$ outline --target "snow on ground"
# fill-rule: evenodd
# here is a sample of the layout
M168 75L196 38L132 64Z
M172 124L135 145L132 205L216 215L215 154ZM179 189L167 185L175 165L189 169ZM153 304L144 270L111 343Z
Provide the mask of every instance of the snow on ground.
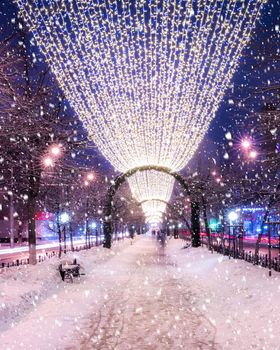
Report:
M187 249L178 253L177 246L173 243L169 250L172 259L176 260L180 270L181 279L192 279L192 289L196 295L195 307L216 327L215 341L220 349L254 349L273 350L280 349L280 345L278 337L278 327L280 319L280 274L272 271L272 277L268 277L268 270L239 260L235 260L215 253L211 254L207 249Z
M131 246L128 240L114 245L113 249L109 251L102 248L79 252L75 254L84 267L86 275L72 284L62 282L56 269L59 262L55 259L39 265L16 268L2 272L0 276L1 321L3 317L7 320L1 323L0 338L1 349L75 349L118 350L135 349L139 350L168 349L262 349L273 350L280 349L277 339L277 333L280 315L280 277L275 271L272 277L268 277L268 271L241 261L230 260L217 254L212 254L202 248L194 248L182 249L182 241L171 239L165 249L160 248L150 237L140 237Z
M8 268L0 269L0 331L10 326L16 320L20 318L27 312L35 307L45 299L54 294L58 290L65 287L65 283L62 282L58 269L59 264L68 260L70 263L75 257L81 265L83 270L91 270L94 264L106 261L122 248L126 247L129 243L128 240L115 242L113 249L110 251L100 247L95 247L90 250L85 250L78 252L69 252L60 259L56 256L35 266L29 265L22 265Z

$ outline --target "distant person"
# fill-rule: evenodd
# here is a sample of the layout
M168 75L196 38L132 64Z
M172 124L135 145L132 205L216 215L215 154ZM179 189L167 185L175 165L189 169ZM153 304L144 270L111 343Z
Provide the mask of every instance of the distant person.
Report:
M166 235L165 231L161 230L160 234L161 234L160 240L163 247L165 244L166 239Z
M129 235L130 239L130 243L132 246L134 237L134 233L132 230Z

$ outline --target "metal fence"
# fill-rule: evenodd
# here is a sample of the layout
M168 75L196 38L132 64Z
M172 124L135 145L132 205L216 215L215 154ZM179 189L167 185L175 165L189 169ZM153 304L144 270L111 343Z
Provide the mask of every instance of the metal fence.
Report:
M277 272L280 272L280 257L276 257L272 258L267 254L261 254L255 255L255 253L251 251L245 251L244 249L240 249L235 247L230 248L221 244L211 244L210 250L229 257L229 259L231 258L244 260L247 262L269 269L269 275L271 275L271 270L273 270Z
M267 246L268 250L268 254L261 254L255 255L255 252L243 250L243 240L238 238L234 239L230 239L230 244L228 238L223 241L222 239L219 243L214 241L211 239L210 247L209 249L212 253L214 252L230 257L228 258L240 259L258 266L269 269L269 275L271 275L271 271L273 270L280 273L280 250L278 257L271 257L271 252L269 255L269 252L272 248L271 244L269 249L269 243ZM202 237L201 242L201 246L208 247L207 243ZM191 244L190 236L186 237L180 237L184 240L187 241ZM225 243L227 240L227 246Z
M73 247L73 250L68 244L66 248L62 247L62 254L61 256L66 253L71 251L73 252L77 252L83 250L90 249L101 245L104 243L99 241L98 243L91 243L87 245L86 244ZM21 259L16 259L10 262L0 262L0 268L7 268L24 265L28 265L29 263L29 258L25 258ZM37 263L39 263L44 262L44 261L54 257L59 257L59 251L54 250L52 251L48 251L43 253L37 254ZM122 237L112 237L112 240L120 240L128 237L124 236Z

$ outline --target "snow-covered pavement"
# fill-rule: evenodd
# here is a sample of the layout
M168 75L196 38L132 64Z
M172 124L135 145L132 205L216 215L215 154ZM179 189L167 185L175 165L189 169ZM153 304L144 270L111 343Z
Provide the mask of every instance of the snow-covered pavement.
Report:
M1 349L75 349L118 350L135 349L139 350L168 349L279 349L277 334L280 317L280 280L276 272L270 279L266 270L248 264L242 261L236 261L214 254L210 254L204 249L182 249L182 241L171 239L164 251L149 237L140 237L131 246L128 241L116 243L111 251L97 248L77 253L77 258L84 267L86 275L73 284L64 283L60 280L56 267L59 262L55 259L43 263L39 266L20 267L5 271L0 274L1 331L0 336Z

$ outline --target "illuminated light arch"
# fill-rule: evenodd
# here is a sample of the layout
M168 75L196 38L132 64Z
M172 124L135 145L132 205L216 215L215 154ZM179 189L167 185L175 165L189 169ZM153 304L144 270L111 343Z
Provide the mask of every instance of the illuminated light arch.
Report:
M173 176L175 180L177 180L185 191L187 191L188 196L190 193L189 186L187 180L183 176L176 172L173 172L169 169L165 167L155 166L143 166L132 169L127 172L116 177L109 189L108 188L104 210L104 226L103 224L105 238L103 246L107 248L111 248L112 224L112 210L114 198L115 195L120 186L130 177L134 176L134 174L143 172L148 171L153 171L162 172L170 176Z
M146 218L146 223L161 223L162 221L162 220L161 216L157 215L151 215Z
M166 203L165 203L162 201L160 201L151 199L145 201L141 203L142 210L145 216L147 217L151 215L161 215L165 212L166 208Z
M127 179L133 195L137 202L142 202L146 200L151 200L155 198L158 198L166 202L170 200L172 194L175 178L169 174L161 171L151 170L145 170L147 171L137 172L131 176ZM165 206L161 201L160 206L164 212ZM142 207L142 210L145 212L147 208Z

